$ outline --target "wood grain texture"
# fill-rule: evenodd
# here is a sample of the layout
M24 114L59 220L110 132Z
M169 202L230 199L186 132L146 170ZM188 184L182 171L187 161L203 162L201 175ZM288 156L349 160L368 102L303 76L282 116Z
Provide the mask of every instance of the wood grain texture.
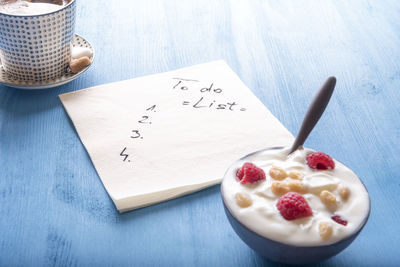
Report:
M79 0L76 31L89 40L95 48L97 57L91 69L77 80L55 89L31 92L0 87L0 266L279 266L264 259L247 247L234 233L224 215L218 186L181 198L121 215L117 212L105 191L57 96L62 93L100 84L161 72L223 58L238 74L244 82L281 121L292 133L296 133L311 97L327 76L335 75L338 79L336 90L324 115L305 144L310 147L327 152L353 169L364 181L371 195L372 211L368 224L356 241L343 253L317 266L394 266L400 262L399 246L400 134L400 2L396 0L371 1L365 0L278 1L268 0L164 1L160 0L134 1Z

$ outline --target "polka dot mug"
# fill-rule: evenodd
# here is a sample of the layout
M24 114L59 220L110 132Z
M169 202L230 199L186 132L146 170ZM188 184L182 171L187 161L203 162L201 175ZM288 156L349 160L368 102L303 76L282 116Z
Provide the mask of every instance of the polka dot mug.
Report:
M74 35L76 4L76 0L72 0L68 4L53 12L37 15L11 15L0 12L0 54L1 64L5 71L16 79L23 81L45 81L53 79L62 75L66 72L70 59L70 43Z

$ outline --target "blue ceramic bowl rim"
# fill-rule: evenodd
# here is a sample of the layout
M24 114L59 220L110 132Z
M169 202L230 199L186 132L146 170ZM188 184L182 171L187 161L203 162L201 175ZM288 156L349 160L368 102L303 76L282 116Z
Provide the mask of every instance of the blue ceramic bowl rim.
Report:
M73 3L75 2L75 0L71 0L68 4L62 7L61 8L51 12L41 14L33 15L19 15L9 14L2 12L0 12L0 15L12 17L17 17L22 18L26 17L27 18L32 18L37 17L44 16L56 13L61 11L67 8Z
M247 230L256 235L268 241L268 242L275 243L296 248L313 248L330 247L349 239L359 234L366 224L369 218L371 209L371 202L369 193L364 183L356 173L358 178L367 192L368 196L368 212L364 218L358 229L353 233L347 237L332 243L315 246L299 246L285 243L274 240L261 235L257 233L241 222L232 212L229 206L226 202L224 194L222 189L223 185L223 180L225 179L228 172L231 168L234 165L238 162L250 156L264 151L271 150L283 149L283 146L276 147L270 147L255 151L244 156L240 158L230 165L224 175L221 185L220 189L222 201L226 209L235 220L242 226ZM347 167L346 165L339 161L342 164Z

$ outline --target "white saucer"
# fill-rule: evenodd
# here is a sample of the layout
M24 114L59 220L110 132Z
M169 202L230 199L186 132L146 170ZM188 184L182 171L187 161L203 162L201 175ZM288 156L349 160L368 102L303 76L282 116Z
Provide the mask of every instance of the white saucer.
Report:
M31 81L33 82L20 81L15 79L7 73L5 71L1 66L0 69L0 84L14 88L31 90L36 89L44 89L51 88L65 84L75 79L85 72L92 64L95 56L94 49L90 43L85 39L79 35L75 34L71 43L73 47L81 47L88 48L92 51L91 64L79 72L75 74L70 72L70 70L66 71L66 73L62 76L52 80L42 81Z

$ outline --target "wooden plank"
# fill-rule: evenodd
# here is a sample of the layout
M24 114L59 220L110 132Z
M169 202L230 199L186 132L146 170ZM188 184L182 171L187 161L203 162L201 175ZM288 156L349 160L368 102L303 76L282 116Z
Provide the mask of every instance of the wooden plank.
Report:
M337 88L325 114L307 141L307 146L326 152L348 165L362 178L369 190L372 201L372 211L370 220L358 239L344 252L320 265L351 266L394 266L400 262L398 233L400 212L397 206L399 202L400 114L400 2L395 0L373 1L364 0L282 1L160 1L103 1L85 0L78 3L76 32L89 40L96 48L96 59L90 70L77 80L55 89L33 92L0 87L0 266L143 266L166 265L201 266L265 266L273 265L248 248L234 233L225 217L217 186L192 195L121 215L114 208L58 99L58 94L100 84L169 70L223 58L272 112L295 134L311 97L327 76L334 75L338 78Z

